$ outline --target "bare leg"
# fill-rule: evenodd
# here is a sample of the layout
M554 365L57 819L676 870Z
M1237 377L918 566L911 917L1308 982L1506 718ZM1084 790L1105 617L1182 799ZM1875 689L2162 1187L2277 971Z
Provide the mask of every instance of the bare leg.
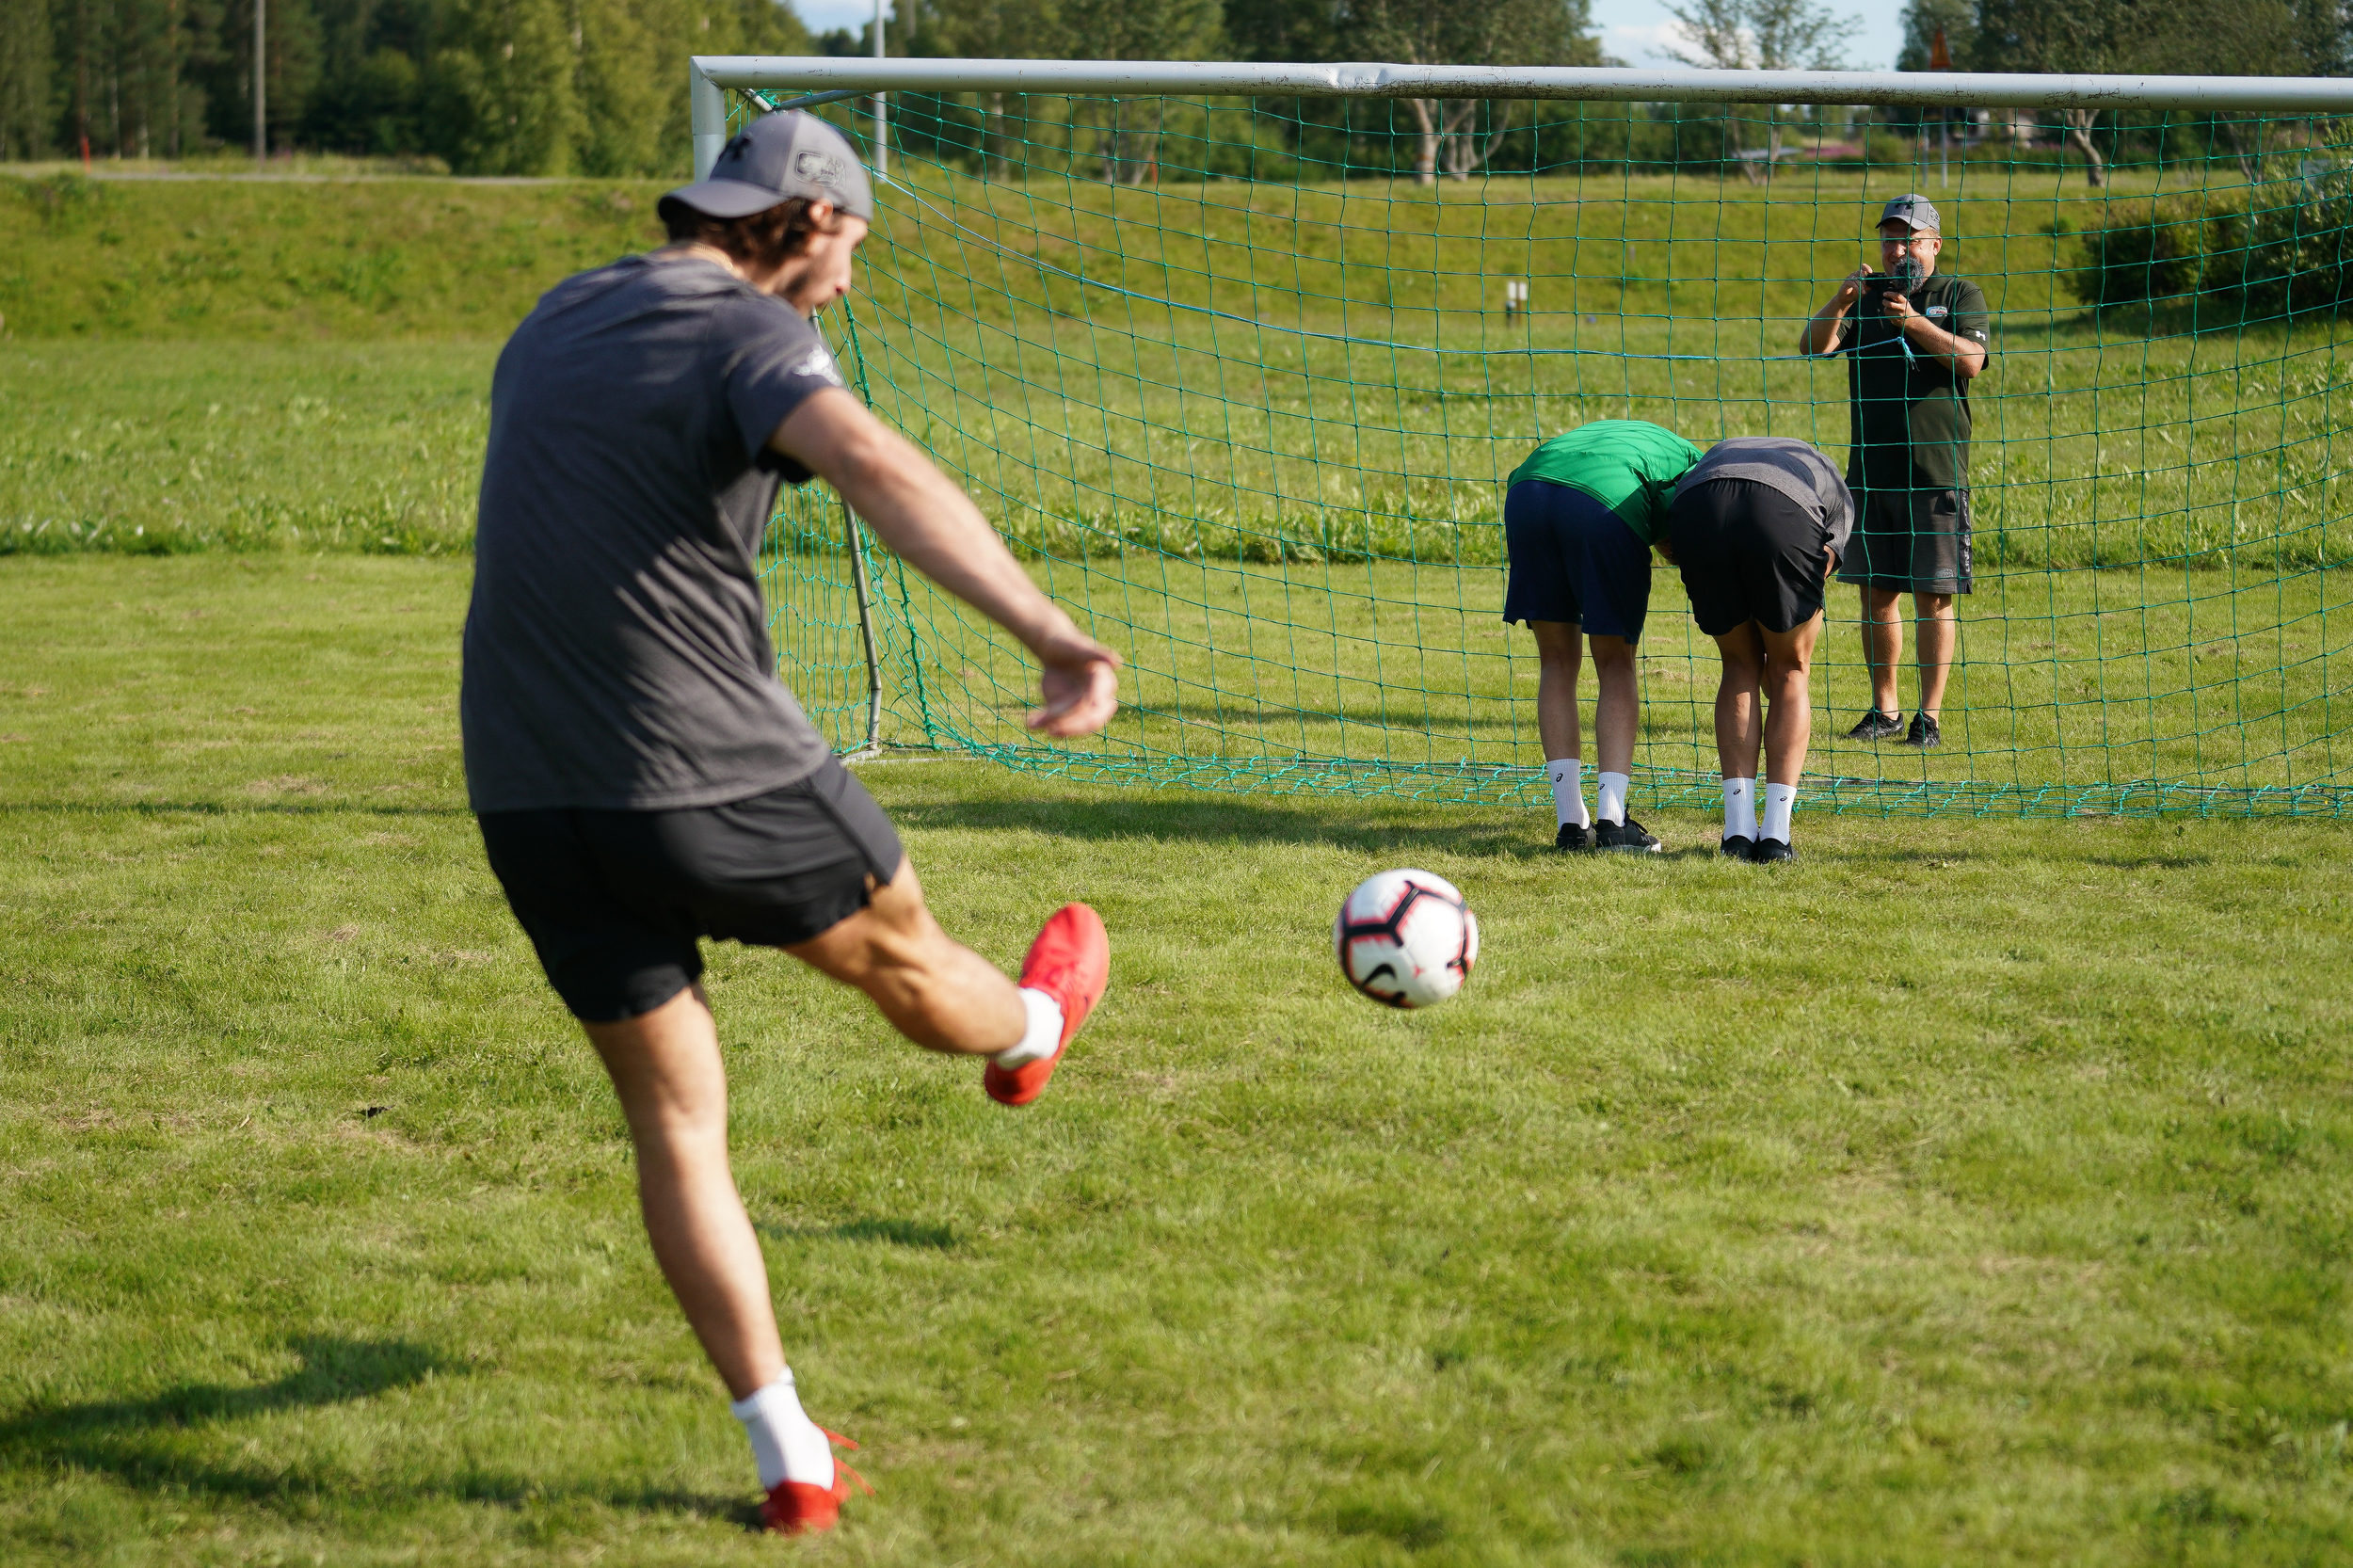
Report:
M1941 705L1957 645L1957 625L1953 595L1947 594L1914 594L1916 656L1920 691L1919 711L1932 718L1941 716ZM1888 682L1891 692L1894 688L1892 669Z
M1529 626L1536 640L1540 664L1537 706L1539 737L1547 761L1582 756L1577 689L1581 661L1578 622L1530 621Z
M1596 633L1589 639L1597 677L1596 728L1598 768L1605 772L1629 773L1640 719L1640 696L1634 644L1622 637Z
M641 1211L657 1262L703 1347L734 1399L744 1398L780 1377L785 1366L760 1249L730 1174L728 1152L726 1083L714 1022L698 985L632 1020L584 1025L614 1084L636 1147Z
M1755 628L1763 646L1765 660L1761 691L1769 707L1764 736L1769 783L1797 785L1801 776L1810 742L1810 662L1823 621L1819 611L1807 621L1783 633Z
M742 1399L775 1381L785 1368L761 1253L728 1168L725 1076L712 1016L698 985L632 1020L584 1025L614 1084L637 1150L641 1210L658 1264L732 1398ZM892 1024L919 1045L945 1052L994 1054L1019 1042L1026 1016L1014 982L970 951L948 939L929 914L911 867L904 858L888 885L872 886L870 905L812 940L785 950L832 977L864 989Z
M1899 591L1860 584L1862 640L1872 688L1873 710L1892 717L1900 715L1897 666L1901 657L1903 634L1897 613Z
M976 953L947 937L928 911L910 864L904 857L888 885L870 885L871 904L813 939L783 950L833 978L864 991L899 1032L924 1048L954 1054L996 1054L1021 1041L1026 1016L1015 982Z
M1715 706L1715 727L1721 776L1726 778L1755 778L1763 727L1759 695L1767 656L1757 625L1751 621L1715 638L1723 664Z

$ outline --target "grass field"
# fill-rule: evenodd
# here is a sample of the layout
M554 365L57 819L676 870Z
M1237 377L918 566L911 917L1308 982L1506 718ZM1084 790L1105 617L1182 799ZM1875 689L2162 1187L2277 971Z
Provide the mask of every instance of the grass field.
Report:
M1045 1103L1014 1116L776 956L715 950L712 981L734 1078L738 1165L812 1412L858 1439L879 1489L816 1554L838 1563L2318 1564L2353 1553L2347 1248L2353 1248L2353 830L2331 823L1799 821L1803 861L1770 873L1717 862L1695 812L1657 821L1675 853L1643 864L1555 858L1541 813L1382 802L1254 802L1077 789L950 761L868 767L951 927L1003 960L1063 897L1097 902L1118 948L1112 991ZM0 561L0 1558L16 1564L765 1561L741 1437L646 1255L618 1115L482 868L460 787L453 707L463 563L295 553ZM1333 902L1358 876L1406 862L1455 878L1483 916L1486 956L1465 999L1429 1016L1388 1016L1341 990L1324 948Z

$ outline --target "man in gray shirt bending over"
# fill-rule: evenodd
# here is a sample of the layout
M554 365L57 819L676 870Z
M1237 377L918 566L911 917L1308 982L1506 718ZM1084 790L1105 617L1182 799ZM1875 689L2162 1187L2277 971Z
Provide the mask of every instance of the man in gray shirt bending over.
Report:
M1667 538L1701 630L1716 641L1723 664L1714 715L1726 808L1721 853L1730 857L1763 863L1794 859L1790 821L1810 739L1809 671L1811 655L1821 629L1826 579L1837 564L1854 527L1855 503L1836 466L1809 443L1787 438L1737 438L1717 443L1679 482L1670 507ZM1767 780L1761 824L1755 789L1761 740Z
M489 862L552 984L606 1065L635 1144L642 1210L658 1265L732 1397L765 1492L764 1523L788 1534L831 1528L848 1486L824 1432L808 1419L786 1365L760 1249L730 1175L724 1065L700 979L702 938L776 948L868 995L902 1034L936 1051L983 1056L985 1093L1007 1106L1034 1099L1108 980L1108 938L1095 911L1074 903L1048 919L1016 981L940 932L887 816L838 760L776 676L755 564L781 482L824 477L905 560L1006 628L1041 662L1044 700L1031 726L1057 737L1099 730L1115 711L1115 657L1039 592L967 496L852 395L808 316L845 295L874 201L848 141L810 115L764 116L727 145L709 179L667 194L659 208L672 244L564 280L545 295L504 346L494 376L460 703L467 780Z

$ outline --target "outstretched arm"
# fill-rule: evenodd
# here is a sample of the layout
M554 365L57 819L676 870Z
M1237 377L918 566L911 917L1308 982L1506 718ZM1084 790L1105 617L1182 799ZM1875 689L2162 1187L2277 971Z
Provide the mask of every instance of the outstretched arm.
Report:
M1044 706L1029 716L1030 727L1057 737L1091 733L1104 728L1115 711L1117 652L1080 632L1066 614L1037 588L968 496L905 439L886 426L848 392L827 389L808 396L776 427L768 443L830 483L885 543L933 581L1006 628L1040 660Z

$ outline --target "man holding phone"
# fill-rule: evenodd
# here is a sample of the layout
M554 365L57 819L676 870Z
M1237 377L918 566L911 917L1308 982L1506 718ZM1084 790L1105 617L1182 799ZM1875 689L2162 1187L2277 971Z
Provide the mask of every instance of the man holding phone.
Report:
M1860 588L1864 649L1873 683L1873 707L1849 733L1849 739L1878 741L1901 736L1906 744L1926 747L1941 744L1939 712L1957 641L1953 599L1972 591L1968 464L1971 420L1967 385L1988 363L1989 312L1977 284L1936 271L1942 244L1940 214L1924 196L1909 193L1887 201L1878 227L1881 269L1857 268L1801 329L1800 353L1849 355L1851 434L1847 477L1858 513L1854 536L1837 575ZM1920 699L1908 729L1899 714L1897 672L1903 643L1897 601L1907 591L1913 597Z

